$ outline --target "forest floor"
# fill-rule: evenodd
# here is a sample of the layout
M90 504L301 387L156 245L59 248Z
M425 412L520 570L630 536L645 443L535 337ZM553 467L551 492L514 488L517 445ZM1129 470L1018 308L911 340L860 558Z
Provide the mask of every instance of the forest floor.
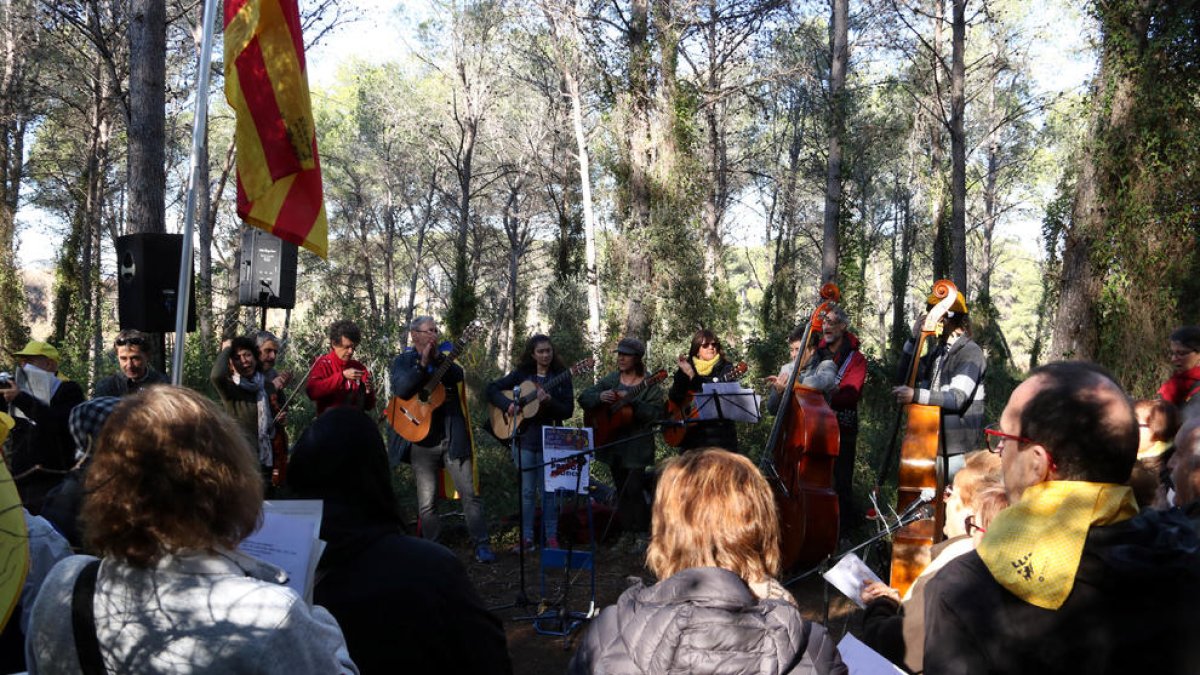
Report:
M477 564L465 541L452 547L463 561L474 584L483 601L504 624L515 675L564 673L582 635L587 629L586 623L567 637L541 634L535 630L532 618L548 607L542 598L556 598L562 594L564 575L561 569L548 570L543 591L538 553L526 554L525 595L534 605L522 607L514 606L522 587L519 556L513 551L496 549L497 561L489 565ZM597 611L615 603L620 594L638 577L651 583L655 578L644 565L644 554L625 551L606 542L597 549L595 563L595 606ZM828 620L824 617L825 587L818 574L789 586L805 618L824 623L838 640L847 631L858 633L861 613L853 603L830 588ZM592 597L591 574L573 569L565 606L568 611L587 613ZM557 622L552 619L538 622L555 629Z

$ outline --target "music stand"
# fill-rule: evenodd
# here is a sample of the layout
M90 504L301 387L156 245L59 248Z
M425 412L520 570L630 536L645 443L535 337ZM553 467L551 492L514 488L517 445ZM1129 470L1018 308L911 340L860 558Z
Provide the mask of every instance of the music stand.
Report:
M703 384L702 391L694 395L694 403L696 411L696 421L723 420L739 422L756 423L761 420L759 396L751 390L743 388L736 382L716 382Z

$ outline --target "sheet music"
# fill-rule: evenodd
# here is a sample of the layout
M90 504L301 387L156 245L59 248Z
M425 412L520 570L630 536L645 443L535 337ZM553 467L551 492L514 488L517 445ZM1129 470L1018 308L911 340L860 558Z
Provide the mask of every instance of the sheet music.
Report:
M904 675L904 671L849 633L846 633L838 645L838 650L843 662L851 673L855 675Z
M848 553L836 565L823 575L828 582L853 601L861 608L865 607L860 596L862 590L868 581L883 582L855 553Z
M760 410L761 398L753 391L743 387L739 382L712 382L703 384L701 392L695 395L695 404L700 420L722 419L741 422L756 423L761 420Z

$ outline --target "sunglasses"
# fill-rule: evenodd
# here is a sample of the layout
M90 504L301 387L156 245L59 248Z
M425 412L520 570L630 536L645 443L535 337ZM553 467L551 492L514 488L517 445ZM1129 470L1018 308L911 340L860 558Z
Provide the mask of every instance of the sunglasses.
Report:
M143 346L147 343L144 337L136 337L120 338L115 339L115 345L119 347L122 346Z

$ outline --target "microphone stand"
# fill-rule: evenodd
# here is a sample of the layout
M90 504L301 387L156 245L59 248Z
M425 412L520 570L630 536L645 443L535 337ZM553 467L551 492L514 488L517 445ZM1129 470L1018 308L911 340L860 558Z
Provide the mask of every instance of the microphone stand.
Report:
M816 566L782 583L783 587L789 587L808 578L817 573L822 574L830 568L830 562L874 545L912 523L923 519L932 517L928 507L933 503L933 490L925 490L894 522L889 524L885 521L885 526L877 533L860 543L827 557ZM829 616L829 605L828 584L825 583L824 622L828 626Z
M518 429L518 422L520 407L512 415L510 430L510 451L515 458L518 470L517 479L518 513L518 552L520 584L512 603L487 608L491 611L513 608L525 608L534 604L529 600L526 589L526 555L523 528L524 512L523 483L526 469L523 465L523 457L519 446ZM519 405L520 397L520 384L512 389L512 402ZM518 619L523 620L524 616Z

